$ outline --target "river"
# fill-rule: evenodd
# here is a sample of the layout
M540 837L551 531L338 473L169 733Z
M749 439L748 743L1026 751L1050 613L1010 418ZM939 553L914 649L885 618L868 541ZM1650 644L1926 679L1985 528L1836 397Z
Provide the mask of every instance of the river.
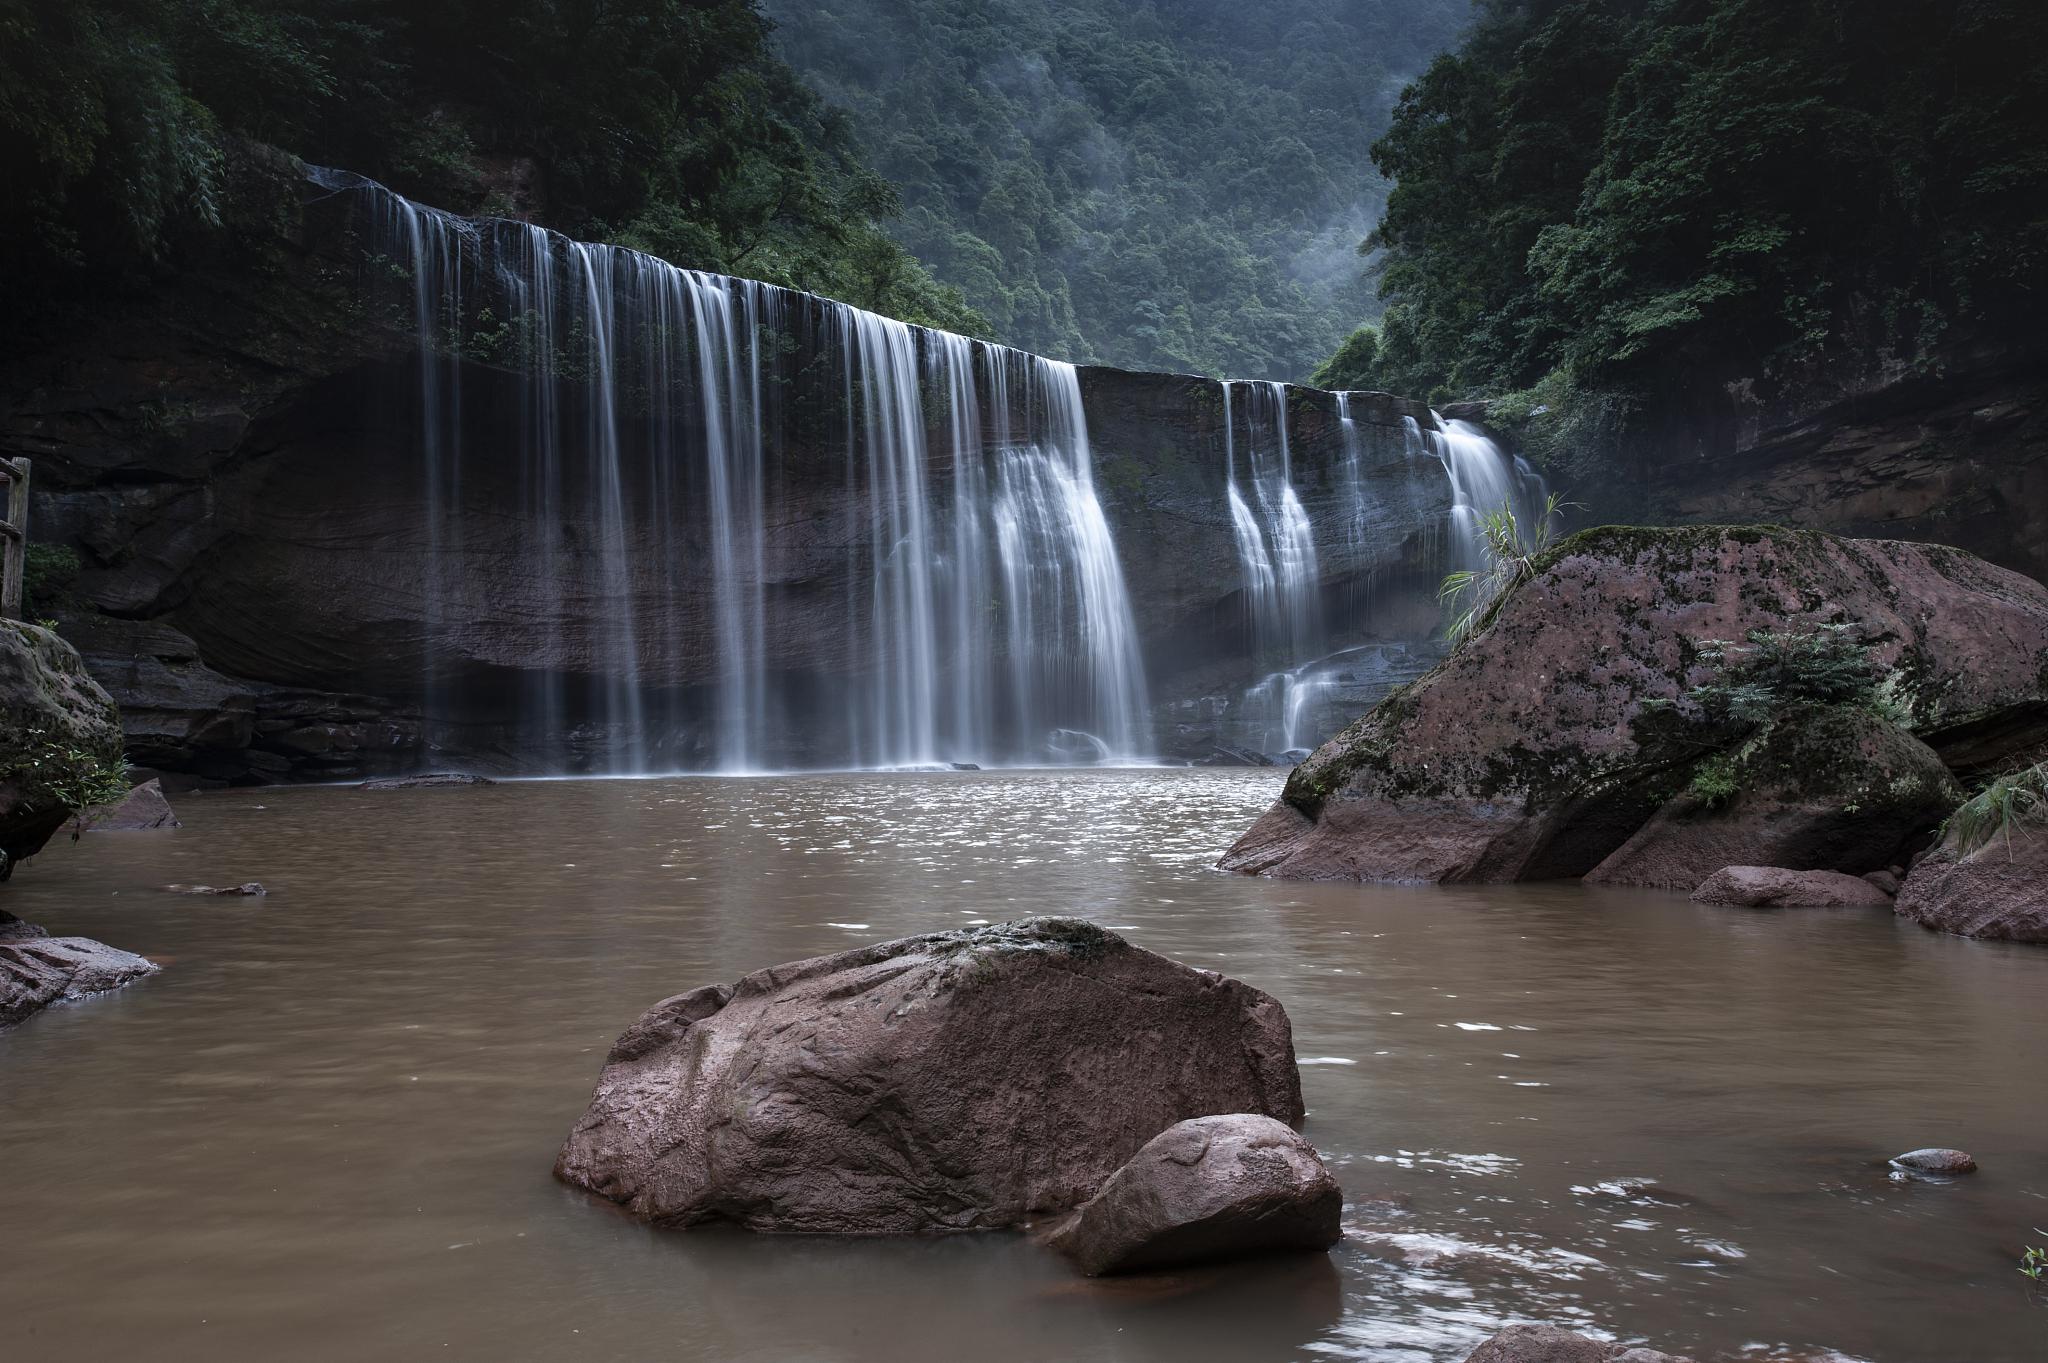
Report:
M1878 913L1707 909L1678 896L1562 885L1424 889L1268 883L1213 872L1213 858L1278 792L1272 772L1108 771L553 782L383 792L322 788L217 791L180 800L181 830L60 841L13 879L9 911L161 959L162 975L0 1033L0 1164L6 1169L4 1287L9 1356L175 1360L546 1359L1248 1363L1302 1357L1452 1363L1501 1322L1547 1319L1710 1357L2038 1363L2048 1352L2048 1308L2015 1270L2030 1229L2048 1222L2048 952L1940 937ZM1087 1284L1018 1236L868 1242L649 1230L551 1179L549 1167L618 1032L658 997L778 962L944 927L1044 913L1087 916L1149 949L1237 976L1278 996L1292 1015L1313 1140L1347 1189L1346 1239L1333 1254L1127 1284ZM1950 1184L1894 1182L1882 1157L1930 1143L1971 1150L1983 1171ZM265 899L193 899L157 886L257 880Z

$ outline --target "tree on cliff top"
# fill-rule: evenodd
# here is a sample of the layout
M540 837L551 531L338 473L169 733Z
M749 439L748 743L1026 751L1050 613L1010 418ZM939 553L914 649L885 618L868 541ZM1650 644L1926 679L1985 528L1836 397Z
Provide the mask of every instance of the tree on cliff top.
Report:
M1740 380L1787 394L1842 360L1929 364L1957 335L2018 334L2040 311L2048 286L2048 6L2026 0L1482 0L1482 16L1461 49L1439 58L1407 92L1373 160L1396 184L1368 248L1383 252L1379 291L1387 306L1373 372L1380 386L1438 397L1502 392L1561 374L1577 385L1673 398Z
M751 0L214 0L0 0L0 173L11 189L0 215L0 264L11 278L72 286L163 260L181 235L216 224L223 137L243 136L370 175L433 203L475 212L509 209L497 188L517 161L537 168L548 226L652 249L692 267L727 270L830 293L915 320L981 331L982 320L889 242L878 223L899 208L893 190L861 161L842 117L825 108L767 48L768 25Z

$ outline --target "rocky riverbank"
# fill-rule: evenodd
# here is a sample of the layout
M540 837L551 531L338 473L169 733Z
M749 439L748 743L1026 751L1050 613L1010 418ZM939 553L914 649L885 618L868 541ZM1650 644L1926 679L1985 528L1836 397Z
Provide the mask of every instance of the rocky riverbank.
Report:
M1551 549L1441 665L1333 739L1292 774L1280 801L1223 859L1227 869L1293 878L1422 881L1585 879L1690 890L1727 865L1881 873L1923 850L1972 782L1990 778L2048 742L2048 588L1953 549L1888 541L1860 541L1770 527L1588 530Z

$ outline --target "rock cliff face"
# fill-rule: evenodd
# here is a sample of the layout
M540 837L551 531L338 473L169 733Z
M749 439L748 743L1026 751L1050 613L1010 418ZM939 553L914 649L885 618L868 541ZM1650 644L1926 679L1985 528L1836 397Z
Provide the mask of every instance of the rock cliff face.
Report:
M56 615L121 705L135 762L230 781L345 778L439 762L501 769L576 768L603 740L604 693L625 684L645 689L675 738L669 765L699 765L717 726L707 694L719 681L721 609L707 542L677 553L664 497L700 504L703 488L656 489L661 477L639 442L644 413L617 413L620 483L608 503L566 450L562 496L544 500L531 470L532 385L483 349L422 359L413 318L357 196L314 188L293 162L244 148L225 241L133 301L79 311L11 357L0 392L0 451L36 461L35 535L77 549L82 567L66 580L46 581L37 610ZM1197 757L1234 738L1232 709L1245 687L1276 665L1253 636L1226 495L1222 390L1209 380L1093 369L1079 373L1103 515L1120 550L1158 722L1148 749ZM1314 574L1328 646L1376 649L1350 677L1361 701L1426 665L1450 490L1437 459L1414 448L1408 426L1434 424L1426 408L1382 395L1358 395L1350 414L1364 457L1349 462L1332 395L1294 388L1283 393L1295 488L1321 553ZM764 485L763 571L748 586L772 603L758 665L788 697L831 696L872 643L848 608L868 575L869 491L849 478L845 430L794 402L774 420L776 446ZM647 622L631 640L601 620L594 582L552 569L543 543L579 566L620 545L624 619ZM460 388L448 420L469 455L439 489L422 486L435 384ZM592 420L590 394L562 382L563 428ZM530 698L555 697L538 733ZM638 650L637 676L621 678L621 651ZM793 331L826 325L798 315Z
M1726 864L1780 864L1861 874L1887 865L1908 835L1932 826L1957 793L1945 770L1988 772L2048 738L2048 588L1953 549L1762 528L1703 527L1681 530L1595 529L1566 540L1431 675L1389 699L1294 770L1282 799L1225 857L1227 868L1284 877L1416 881L1501 881L1588 876L1632 883L1677 884ZM1905 726L1856 708L1805 701L1775 709L1767 725L1716 723L1695 712L1690 692L1718 675L1702 658L1701 641L1742 639L1755 629L1794 632L1847 623L1859 630L1872 666L1887 675L1886 705Z
M1828 390L1808 400L1765 408L1730 397L1723 407L1639 438L1642 460L1625 486L1573 490L1604 516L1653 524L1770 522L1846 535L1951 544L2042 581L2048 576L2048 353L1962 347L1947 357L1938 373L1840 375Z

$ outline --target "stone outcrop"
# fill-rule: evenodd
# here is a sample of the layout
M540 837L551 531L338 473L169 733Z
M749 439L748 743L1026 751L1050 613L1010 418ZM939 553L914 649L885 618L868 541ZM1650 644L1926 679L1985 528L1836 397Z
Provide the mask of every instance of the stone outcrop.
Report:
M1688 890L1739 858L1774 867L1878 867L1940 820L1961 796L1961 788L1934 750L1887 719L1857 705L1798 707L1728 754L1724 773L1737 792L1722 802L1709 802L1688 789L1672 797L1631 837L1586 875L1590 882Z
M2048 735L2048 588L1950 548L1883 541L1858 541L1770 527L1696 527L1677 530L1610 528L1585 532L1557 545L1442 664L1324 746L1291 775L1281 801L1225 855L1228 869L1300 878L1412 881L1510 881L1584 876L1617 855L1663 810L1667 826L1655 834L1687 874L1770 858L1739 853L1744 841L1671 826L1707 817L1674 801L1695 790L1708 762L1739 764L1757 733L1706 726L1686 710L1690 690L1717 675L1698 656L1698 641L1846 623L1859 627L1910 737L1868 730L1840 754L1856 759L1838 771L1808 770L1813 787L1863 791L1842 806L1874 802L1866 827L1893 833L1953 794L1915 744L1961 774L1996 768ZM1901 849L1834 841L1858 826L1835 819L1800 835L1820 839L1835 863L1803 857L1804 867L1859 873L1889 864ZM1777 769L1816 750L1796 742L1790 754L1752 754ZM1641 849L1622 858L1655 868L1658 860ZM1745 817L1739 804L1723 821L1736 827Z
M80 819L86 832L141 831L176 828L181 826L163 792L160 779L153 778L134 787L119 801L90 810Z
M1502 1330L1469 1355L1465 1363L1692 1363L1687 1359L1642 1347L1602 1342L1557 1327L1540 1325L1514 1325Z
M1235 980L1168 961L1078 919L1032 919L1013 924L915 937L759 971L732 985L704 987L656 1004L614 1044L589 1107L559 1154L556 1176L622 1204L638 1217L672 1227L722 1220L760 1231L911 1234L1011 1227L1080 1205L1152 1137L1185 1118L1247 1112L1297 1124L1303 1112L1288 1020L1278 1001Z
M159 967L146 959L83 937L51 937L17 919L0 925L0 1029L14 1025L53 1003L79 999L116 989L158 971Z
M1151 1270L1280 1251L1326 1250L1341 1238L1342 1192L1313 1147L1285 1124L1266 1116L1235 1114L1191 1119L1174 1125L1151 1140L1105 1181L1098 1193L1046 1236L1045 1242L1090 1276Z
M1961 853L1952 834L1914 865L1895 902L1896 912L1931 929L1963 936L2001 941L2048 943L2048 827L2024 822L2007 835L1999 835L1969 854Z
M1855 375L1812 397L1762 407L1745 405L1731 388L1731 408L1720 421L1702 420L1696 412L1638 440L1643 462L1626 476L1592 488L1592 500L1616 518L1655 523L1770 521L1851 536L1928 541L1962 546L2002 566L2048 581L2048 361L2040 350L1965 346L1945 356L1937 370Z
M63 639L45 627L0 620L0 855L0 879L20 859L34 855L78 809L76 803L98 796L80 794L122 770L122 738L118 714L110 697L86 672L77 652Z
M1709 876L1691 895L1694 902L1717 906L1768 908L1892 908L1891 896L1861 877L1826 871L1795 871L1765 866L1729 866Z

